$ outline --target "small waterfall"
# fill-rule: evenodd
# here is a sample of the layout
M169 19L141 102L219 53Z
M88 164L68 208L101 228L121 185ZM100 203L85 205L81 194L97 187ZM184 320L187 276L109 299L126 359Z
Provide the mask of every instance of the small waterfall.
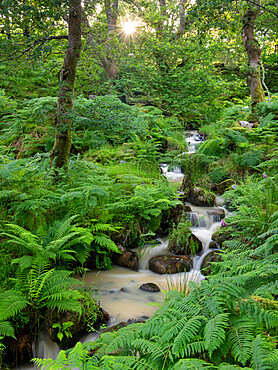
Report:
M181 182L184 176L180 167L179 166L175 166L175 167L169 170L169 165L162 163L164 164L160 164L160 167L163 174L168 180L170 182Z
M185 135L189 135L188 134L191 136L185 138L185 139L187 143L187 147L188 151L187 152L188 154L197 152L196 151L196 146L202 142L203 140L204 142L204 136L198 133L198 131L189 131L191 132L186 132Z
M140 256L139 265L139 269L142 270L148 270L148 266L150 258L156 257L161 255L170 254L168 250L168 244L169 240L167 239L157 239L158 243L158 244L153 246L147 245L146 245L139 251L138 249L139 258Z
M210 228L215 221L214 221L214 217L213 215L198 213L195 211L191 211L193 212L189 212L188 217L191 223L193 228L199 227L202 228Z

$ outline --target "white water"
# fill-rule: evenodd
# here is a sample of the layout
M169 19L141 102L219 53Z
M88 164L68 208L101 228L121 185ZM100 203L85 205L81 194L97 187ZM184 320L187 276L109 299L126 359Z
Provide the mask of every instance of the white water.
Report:
M135 318L146 318L152 315L163 302L164 296L164 291L167 291L169 286L178 288L183 287L191 281L199 282L205 278L200 271L203 262L206 256L215 250L209 249L212 234L220 227L221 222L216 222L215 217L211 214L215 207L197 207L188 203L192 210L190 215L190 219L193 225L192 232L202 243L203 248L201 254L193 256L193 268L190 272L171 275L158 275L149 270L148 265L150 259L157 256L173 254L168 249L168 239L158 239L159 243L152 247L147 245L142 249L137 251L140 257L139 264L139 271L135 272L119 266L113 266L112 270L102 271L93 271L86 274L83 279L88 285L93 284L97 290L96 297L100 302L101 307L105 310L109 312L111 318L108 326ZM48 336L42 333L36 353L36 357L45 358L49 357L56 358L59 350L57 345L49 340ZM181 182L184 176L178 167L168 172L168 165L164 163L161 167L163 173L170 182ZM196 145L202 141L195 131L193 132L191 137L186 138L188 145L188 153L193 153L196 149ZM162 291L157 293L152 293L141 290L140 286L145 283L156 283ZM90 341L95 339L99 335L94 332L83 338L83 341ZM217 196L217 203L218 209L223 204L224 199ZM34 369L34 366L24 367L24 370Z
M159 244L155 246L151 246L147 245L143 248L141 250L137 250L140 260L139 258L139 270L148 270L149 268L149 261L151 258L163 255L169 255L173 254L168 251L168 242L169 242L167 238L163 238L165 239L157 239L159 243Z

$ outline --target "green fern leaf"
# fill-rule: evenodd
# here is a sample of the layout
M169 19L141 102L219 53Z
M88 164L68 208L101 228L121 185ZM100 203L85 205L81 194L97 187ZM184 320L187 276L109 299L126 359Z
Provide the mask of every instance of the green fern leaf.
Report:
M204 333L205 347L208 351L210 357L211 356L213 351L218 348L223 342L225 340L227 328L229 324L228 319L229 321L229 314L224 313L220 314L219 314L213 318L208 321L204 329Z

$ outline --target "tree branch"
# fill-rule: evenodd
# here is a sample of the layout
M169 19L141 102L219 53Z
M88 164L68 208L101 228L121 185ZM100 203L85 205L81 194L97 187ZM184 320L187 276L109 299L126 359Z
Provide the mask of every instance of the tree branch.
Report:
M49 41L54 40L68 39L68 35L60 35L58 36L54 36L44 37L40 39L36 40L31 44L28 45L23 51L19 52L20 51L15 51L10 58L2 60L0 60L0 62L3 62L11 60L18 59L28 52L33 49L37 46L39 45L40 46ZM17 54L19 55L16 55Z
M262 5L252 0L246 0L246 2L257 6L276 16L278 19L278 13L276 13Z

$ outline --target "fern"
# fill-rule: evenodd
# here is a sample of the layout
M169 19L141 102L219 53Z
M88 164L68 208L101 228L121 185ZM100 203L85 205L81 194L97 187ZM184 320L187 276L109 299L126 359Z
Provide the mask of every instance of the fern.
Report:
M228 333L228 339L230 343L231 347L231 352L235 359L245 365L250 358L252 351L253 333L254 323L250 320L243 318L239 319L239 318L235 316L230 318L232 326Z
M177 362L172 368L174 370L202 370L206 369L207 370L211 370L218 369L217 367L200 359L189 358L187 359L182 359Z
M220 346L224 341L226 337L226 331L229 325L229 316L227 313L223 313L216 316L208 321L204 328L204 335L205 345L206 351L207 349L210 357L211 357L214 350L220 347Z

